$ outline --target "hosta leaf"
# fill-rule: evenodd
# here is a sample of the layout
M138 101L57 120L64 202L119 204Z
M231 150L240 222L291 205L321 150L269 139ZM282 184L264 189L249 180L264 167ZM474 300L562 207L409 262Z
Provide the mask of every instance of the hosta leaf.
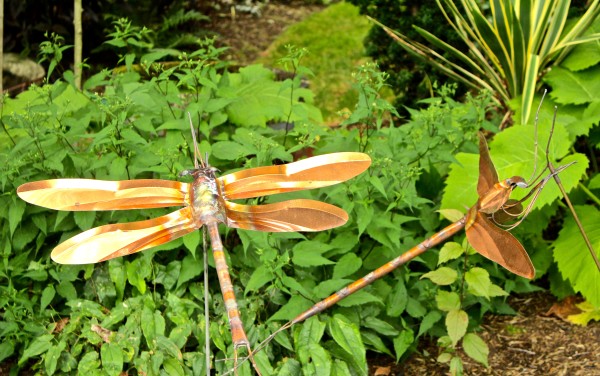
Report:
M570 282L574 290L580 292L590 303L596 307L600 307L600 275L579 230L571 216L569 216L565 221L564 225L560 232L558 237L553 244L554 258L557 263L558 268L563 277ZM600 257L600 211L592 206L575 206L575 210L598 257Z
M579 72L573 72L564 68L559 67L555 67L545 75L544 80L552 86L552 90L549 95L559 104L582 104L591 102L597 99L597 95L600 91L600 82L597 78L600 73L600 64L593 67Z

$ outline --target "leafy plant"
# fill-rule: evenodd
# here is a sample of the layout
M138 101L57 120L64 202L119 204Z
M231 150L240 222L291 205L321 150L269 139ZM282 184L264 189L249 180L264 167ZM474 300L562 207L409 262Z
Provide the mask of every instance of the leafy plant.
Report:
M587 12L567 26L567 20L570 1L565 0L549 2L543 1L523 2L508 0L491 1L489 18L476 0L460 0L461 10L453 0L438 0L438 4L450 25L460 36L467 46L467 54L424 29L414 26L418 33L430 43L456 58L459 62L450 61L431 48L408 38L400 32L392 30L381 24L385 31L405 49L416 57L426 61L456 80L478 90L489 90L494 94L494 98L498 105L505 109L511 99L521 96L521 114L520 123L526 124L530 117L534 94L540 87L539 77L558 64L564 59L575 45L600 38L598 34L582 36L600 12L600 2L591 1Z

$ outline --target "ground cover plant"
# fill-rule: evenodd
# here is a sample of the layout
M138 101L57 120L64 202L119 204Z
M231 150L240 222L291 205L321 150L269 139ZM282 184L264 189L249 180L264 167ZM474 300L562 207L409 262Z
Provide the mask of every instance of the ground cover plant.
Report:
M224 174L237 169L290 161L299 156L339 151L363 151L371 154L374 167L357 179L325 190L268 198L279 201L292 197L322 199L346 209L351 221L341 229L315 234L269 234L221 229L250 343L258 343L303 309L440 230L445 220L435 211L441 207L462 210L476 200L465 193L475 181L476 130L497 131L501 116L495 116L489 95L470 96L463 104L451 99L452 88L444 87L420 110L411 110L411 120L401 127L390 124L386 114L395 110L378 95L387 78L372 65L361 66L355 74L358 102L345 123L336 129L323 128L321 113L311 91L301 86L301 75L278 82L270 70L255 64L230 73L210 42L171 66L147 76L126 67L115 74L102 72L88 79L83 92L74 90L68 70L59 81L31 89L3 105L0 141L2 158L0 227L3 264L0 287L0 358L11 361L13 372L26 369L51 374L79 371L86 374L133 372L181 374L204 374L203 343L204 339L202 266L199 233L141 254L90 266L58 266L49 260L49 251L61 241L96 225L152 218L164 213L157 209L111 213L46 211L23 203L15 195L16 186L28 181L62 177L87 177L99 179L178 178L179 172L191 166L191 139L185 112L190 111L201 136L200 149L210 153L210 162ZM429 251L417 260L345 300L331 310L281 334L256 358L264 374L367 374L366 349L404 360L424 335L439 339L443 351L439 359L457 373L462 369L455 343L473 343L484 349L476 332L485 312L513 313L504 294L540 289L536 285L513 276L481 257L446 257L471 251L458 237L437 251ZM558 131L551 152L555 161L578 160L578 164L560 177L567 188L579 185L578 204L593 201L595 166L584 183L577 183L588 163L571 148L576 138L597 131L593 97L567 110ZM594 286L562 280L547 251L561 242L547 242L543 234L551 218L564 214L557 191L546 190L537 210L515 232L532 255L540 279L546 272L556 293L569 294L572 286ZM499 134L490 145L500 175L529 174L531 166L531 128L517 127ZM216 369L222 374L231 368L231 340L216 277L211 263L210 334ZM461 295L460 306L469 319L463 335L448 319L450 296ZM285 60L295 73L305 74L302 50L292 49ZM449 268L457 271L457 279L444 284L432 276ZM547 138L550 112L544 108L539 135ZM485 365L487 357L484 351L468 354ZM122 55L135 68L143 54L132 56ZM553 99L578 97L557 89ZM475 271L485 278L467 279ZM574 240L570 229L564 244ZM251 374L246 363L240 374ZM578 79L591 86L594 80Z

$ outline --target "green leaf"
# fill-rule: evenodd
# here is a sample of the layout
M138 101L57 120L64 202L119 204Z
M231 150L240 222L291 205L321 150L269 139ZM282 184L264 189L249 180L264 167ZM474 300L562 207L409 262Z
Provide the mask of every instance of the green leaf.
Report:
M492 284L488 273L485 269L474 267L465 273L465 280L468 284L468 289L473 295L489 298L489 292Z
M50 334L47 334L36 337L27 347L22 354L18 362L20 366L24 364L29 359L45 352L51 347L54 336Z
M469 318L466 312L459 309L455 309L448 312L445 322L449 337L452 341L453 345L456 345L461 338L465 335L469 320Z
M100 368L101 364L98 353L92 350L86 353L81 359L78 364L77 370L81 374L93 374L92 372L97 370Z
M464 250L461 244L454 242L446 242L442 247L439 254L438 262L438 266L448 261L456 259L464 254Z
M46 373L52 376L56 371L59 359L61 354L66 347L66 342L60 341L59 343L50 347L46 353L44 357L44 365Z
M13 203L9 206L8 211L8 219L10 231L10 235L12 236L15 230L19 224L25 211L26 203L19 199L13 200Z
M366 375L367 371L366 350L363 345L358 327L350 322L343 315L335 315L329 322L329 326L331 334L335 342L349 354L359 367L359 371Z
M421 322L419 329L419 331L417 337L419 337L433 327L433 325L439 321L442 317L442 315L439 311L435 310L437 311L429 311L425 316Z
M85 231L91 228L95 220L95 217L96 213L92 211L77 211L75 212L74 213L74 218L75 222L80 229Z
M224 160L238 160L245 157L249 155L256 154L258 150L257 149L248 147L248 145L243 145L236 142L230 141L220 141L212 144L212 150L213 156L219 159Z
M437 308L443 311L448 311L455 310L459 309L461 305L460 301L460 297L457 293L453 292L449 292L441 290L438 290L436 296Z
M430 279L434 283L441 286L449 285L455 282L458 276L457 272L450 268L446 267L442 267L427 273L421 276L421 279L426 278Z
M347 253L338 260L335 265L333 269L332 279L341 279L352 274L358 270L359 270L362 265L362 259L353 253Z
M188 254L184 258L182 262L181 269L178 277L177 284L177 290L182 285L187 282L194 279L200 275L204 271L204 267L203 262L199 259L194 258L193 256ZM195 232L198 233L198 231ZM184 241L185 244L185 238Z
M576 73L560 67L555 67L545 75L544 80L549 83L552 87L550 95L556 103L563 104L572 104L579 105L591 102L597 99L597 93L600 92L600 82L596 79L600 74L600 65Z
M403 279L398 279L395 284L392 290L391 294L388 295L386 305L386 312L388 316L393 317L399 317L403 313L406 308L408 304L408 293Z
M183 237L183 243L185 247L189 250L192 255L201 253L197 252L201 237L200 235L200 231L194 231L190 233Z
M5 339L4 340L0 345L0 362L4 361L7 358L13 355L15 349L14 344L11 340Z
M330 245L316 241L304 241L294 245L293 252L292 261L295 265L305 267L314 266L318 266L334 264L334 262L321 255L331 249Z
M560 232L558 237L553 244L554 259L562 276L570 282L574 290L580 292L590 303L596 307L600 307L600 274L597 269L594 261L573 218L570 215L565 221L564 225ZM575 210L598 257L600 258L600 212L597 208L587 205L585 206L575 206Z
M181 362L176 359L172 358L168 358L163 361L162 366L163 364L163 368L167 375L172 375L181 376L185 375L184 369L183 368Z
M181 361L183 358L182 354L179 348L175 342L161 334L156 337L157 348L170 356L175 359ZM163 321L164 324L164 318Z
M461 219L465 214L459 210L453 209L442 209L437 211L442 215L442 217L452 222L455 222Z
M121 373L123 366L123 355L120 347L113 343L110 342L102 344L100 354L101 352L101 359L103 370L110 375L118 375Z
M158 336L164 336L165 332L165 321L163 317L159 311L154 311L150 308L144 305L141 315L141 320L140 325L145 338L149 348L152 349L156 348L156 344L154 342Z
M40 311L44 311L46 307L50 304L54 297L56 293L55 287L51 284L50 283L42 292L42 293L40 301Z
M265 265L260 265L253 271L246 285L244 293L247 294L251 291L256 291L266 284L274 279L274 275L269 267Z
M74 286L71 282L63 280L62 282L58 284L56 289L59 295L66 299L67 301L71 301L77 299L77 292Z
M414 333L410 330L403 330L398 336L393 339L394 348L396 355L396 361L398 362L401 358L411 346L414 342Z
M465 353L471 358L487 367L489 367L488 361L489 349L486 343L477 335L473 333L469 333L465 335L462 343Z

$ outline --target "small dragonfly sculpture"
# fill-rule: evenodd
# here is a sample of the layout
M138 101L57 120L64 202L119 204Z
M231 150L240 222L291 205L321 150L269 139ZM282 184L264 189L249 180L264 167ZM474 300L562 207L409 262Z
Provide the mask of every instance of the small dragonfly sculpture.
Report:
M567 168L570 164L560 167L537 183L525 197L518 201L509 199L514 187L526 188L531 187L523 177L516 176L500 181L490 156L485 137L479 133L480 143L479 177L477 188L479 198L474 206L470 208L465 216L451 224L401 255L317 303L282 326L263 341L255 350L258 351L265 347L277 334L329 308L341 300L370 284L433 247L443 242L464 228L469 242L478 253L502 266L514 274L530 279L535 276L535 269L525 249L516 238L507 231L499 227L506 218L520 217L519 221L508 227L512 228L519 224L531 210L540 192L550 178ZM521 204L533 194L535 195L523 212Z
M83 264L96 263L142 251L173 240L205 226L210 236L217 273L229 321L234 349L234 367L237 368L237 348L245 348L256 372L261 375L243 327L217 225L223 223L232 228L273 232L320 231L344 225L348 218L347 213L338 207L316 200L298 199L263 205L244 205L228 201L323 187L343 182L365 171L371 163L370 157L364 153L348 152L326 154L286 164L253 168L236 172L217 178L213 167L209 166L199 155L194 131L195 168L181 173L193 177L193 183L153 179L145 179L122 181L105 181L89 179L59 179L30 182L17 188L18 197L29 203L56 210L80 211L95 210L124 210L179 206L183 208L162 217L136 222L105 225L88 230L58 245L51 253L51 259L62 264Z

